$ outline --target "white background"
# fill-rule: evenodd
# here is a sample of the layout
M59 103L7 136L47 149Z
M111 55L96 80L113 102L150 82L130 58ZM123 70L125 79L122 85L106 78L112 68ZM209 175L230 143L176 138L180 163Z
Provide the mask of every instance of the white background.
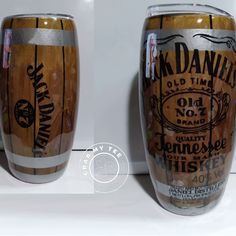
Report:
M236 175L231 174L225 194L219 205L211 211L203 215L193 217L179 216L166 211L156 202L153 189L150 180L147 176L130 176L123 188L111 194L75 195L60 195L56 194L52 195L47 194L41 195L32 194L10 195L0 195L0 235L3 236L101 236L234 236L236 231L235 216L236 206L235 202L236 194L235 183L236 185Z
M73 15L77 27L80 55L80 94L79 109L76 135L73 147L75 149L83 149L93 145L93 117L92 112L93 108L93 69L94 63L93 59L94 47L94 23L93 0L41 0L37 1L33 0L0 0L0 20L2 21L3 17L9 15L29 13L61 13Z
M142 140L140 126L138 102L138 87L137 83L139 66L139 55L141 34L147 7L154 4L175 3L181 1L165 0L99 0L95 2L95 56L96 60L95 67L95 99L96 103L95 110L95 141L109 141L121 147L126 153L133 165L131 169L132 173L139 173L145 171L146 169ZM236 17L236 4L235 0L205 0L192 1L182 0L181 3L199 3L212 5L224 9ZM236 171L236 161L233 170Z
M95 60L93 60L93 17L92 0L38 0L1 0L0 15L2 16L27 12L57 12L73 14L76 19L80 40L81 74L81 86L79 123L74 147L84 147L93 142L93 109L95 109L95 142L107 141L115 143L124 149L131 160L135 163L133 171L145 171L143 149L139 124L137 89L137 81L133 82L138 72L139 48L142 26L147 6L155 3L168 3L173 1L143 0L95 0L96 54ZM236 193L235 188L236 180L235 175L231 175L226 192L219 206L205 215L196 217L183 217L172 214L164 210L156 203L153 188L148 177L142 177L130 176L126 184L119 191L112 194L94 195L29 194L14 195L0 194L0 235L28 236L37 235L51 236L98 235L106 236L155 235L161 236L184 235L206 235L211 236L232 235L236 233L234 218L236 207L235 201ZM46 188L50 193L58 193L57 186L60 181L69 180L69 189L75 192L82 187L76 181L76 170L68 172L57 182L45 185L29 185L22 183L18 183L2 168L0 175L1 188L8 189L8 193L25 192L44 193ZM236 14L236 4L231 0L223 0L201 1L197 3L206 3L217 6ZM96 97L92 100L93 90L95 84ZM76 165L73 155L70 165ZM95 62L94 83L93 82L93 66ZM68 189L62 189L64 194ZM71 183L73 177L75 182Z

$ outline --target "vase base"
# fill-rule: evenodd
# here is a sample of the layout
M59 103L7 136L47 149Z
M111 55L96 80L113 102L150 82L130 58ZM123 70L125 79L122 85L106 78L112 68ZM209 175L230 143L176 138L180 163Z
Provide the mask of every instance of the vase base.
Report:
M13 176L20 180L24 182L35 184L40 184L52 182L58 179L62 176L65 171L66 168L64 168L57 172L49 174L43 175L34 175L22 173L14 169L10 166L9 167L9 168Z
M159 203L162 207L168 211L178 215L189 216L194 216L203 214L210 211L211 210L217 205L221 198L215 200L210 202L207 204L199 206L192 206L180 207L176 206L170 202L165 202L159 199L158 198Z

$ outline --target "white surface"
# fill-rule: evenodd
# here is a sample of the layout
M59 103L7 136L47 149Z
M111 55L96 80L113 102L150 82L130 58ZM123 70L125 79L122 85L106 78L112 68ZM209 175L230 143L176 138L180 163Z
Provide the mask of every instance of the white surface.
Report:
M30 193L39 194L87 194L94 193L94 185L92 179L83 175L82 170L81 164L81 160L83 157L84 152L78 151L73 151L71 154L69 163L63 176L57 180L53 182L44 184L31 184L23 182L17 179L9 173L9 170L5 167L7 166L5 154L2 152L0 152L0 194L32 194Z
M126 153L133 165L131 171L137 173L144 172L146 169L139 119L138 102L138 89L137 82L139 67L139 55L141 35L147 7L154 4L175 3L181 1L171 0L99 0L95 2L95 98L96 103L95 110L95 141L109 141L121 147ZM236 0L181 0L182 3L199 3L212 5L223 9L236 16ZM233 170L236 171L236 163L234 161Z
M38 1L32 0L9 0L5 1L1 1L0 14L0 23L3 17L10 15L26 13L61 13L73 15L77 28L78 37L80 52L80 93L79 110L76 135L73 148L75 149L86 148L93 144L93 116L92 112L93 100L93 73L94 33L94 23L93 0L42 0Z
M146 176L138 177L130 176L126 184L117 192L110 194L70 195L0 195L0 234L6 236L10 235L25 236L30 236L34 235L41 236L59 236L63 235L76 236L81 235L92 236L96 235L100 236L127 236L134 235L147 236L151 235L160 236L181 236L185 235L194 236L205 235L210 236L235 235L236 230L235 217L236 206L235 202L236 194L235 186L236 182L236 175L231 175L229 181L225 194L219 205L210 212L200 216L190 217L178 216L168 212L160 207L153 198L153 190L149 178Z

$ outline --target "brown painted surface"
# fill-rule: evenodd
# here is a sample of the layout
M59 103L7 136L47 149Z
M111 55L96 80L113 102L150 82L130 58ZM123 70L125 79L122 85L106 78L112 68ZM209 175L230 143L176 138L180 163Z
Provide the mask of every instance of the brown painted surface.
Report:
M163 76L153 81L145 76L146 64L146 51L144 45L141 52L141 70L143 89L144 116L146 121L146 132L148 149L150 156L148 160L150 173L153 179L158 181L166 185L191 188L211 185L227 179L230 170L232 159L235 110L234 102L236 98L236 91L226 82L225 71L224 79L219 79L219 74L213 78L207 73L197 73L193 70L189 72ZM195 14L177 15L166 15L153 17L146 19L143 30L143 37L142 41L145 46L145 38L144 33L150 30L206 29L235 30L235 24L232 18L220 16L214 16ZM188 108L187 105L183 108L190 109L193 114L210 124L207 129L194 132L184 132L185 127L187 130L191 125L184 124L182 118L177 117L177 113L175 108L182 108L177 106L178 99L182 98L186 101L193 100L198 101L202 97L200 104L205 111L201 116L197 107ZM157 190L157 196L161 203L166 206L171 210L171 206L181 209L186 208L196 208L207 206L211 201L218 201L221 191L206 198L201 198L189 200L166 196ZM191 148L195 145L210 147L208 145L222 145L222 148L210 150L196 154L183 154L178 151L169 150L174 144L187 145ZM223 103L229 105L225 117L215 125L211 118L217 117L219 106ZM233 51L215 51L233 63L233 70L235 70L236 55ZM176 59L175 51L169 50L164 50L161 52L164 56L168 52L168 62L175 67ZM184 128L175 130L172 126L166 123L176 124L178 119ZM201 67L203 67L203 59L205 55L205 51L199 51ZM157 61L155 68L157 73L161 70ZM170 163L165 165L157 164L160 160ZM178 138L189 139L186 141L178 142ZM193 50L189 52L189 58L193 58ZM155 113L159 109L160 114L158 120ZM193 118L184 117L185 121L192 121ZM192 166L188 167L190 162L196 164L196 168ZM222 59L218 66L220 69L223 65ZM234 81L232 73L228 81ZM193 141L188 141L192 138L200 139ZM153 95L158 99L153 102ZM204 80L207 84L201 83L199 82ZM181 61L185 60L181 54ZM182 85L179 81L184 81ZM164 146L159 145L164 142Z
M2 111L3 138L5 142L5 148L12 153L30 158L38 157L45 158L62 154L72 148L73 138L75 129L78 98L78 57L77 46L32 45L28 44L22 45L11 45L11 50L10 65L8 69L1 66L1 93ZM2 29L7 29L40 28L60 30L75 31L75 27L72 20L64 18L51 18L20 17L7 19L3 22ZM22 99L28 101L31 105L35 113L32 124L28 127L22 127L18 122L29 123L28 117L20 117L17 123L16 112L16 103ZM26 168L22 166L17 166L11 163L11 167L23 173L27 173L37 175L55 173L63 168L57 166L50 168ZM34 76L28 75L41 65L43 65L37 75L43 75L36 87L34 85ZM40 148L36 143L45 144L40 138L40 133L44 127L47 143L44 148ZM40 112L48 110L52 111L44 116ZM46 93L46 95L41 100L38 94ZM26 105L21 103L20 109ZM1 56L1 64L3 63L2 54ZM44 125L50 125L46 129ZM66 164L61 166L65 168Z

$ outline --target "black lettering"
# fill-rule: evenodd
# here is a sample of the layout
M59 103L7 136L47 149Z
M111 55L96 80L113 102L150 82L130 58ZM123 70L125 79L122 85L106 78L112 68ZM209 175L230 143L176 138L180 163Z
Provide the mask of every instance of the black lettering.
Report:
M49 137L49 134L41 132L41 129L38 133L38 136L41 136L47 139L49 139L50 135ZM49 132L50 132L50 131L49 130Z
M34 71L34 67L31 65L30 64L27 68L27 72L28 76L33 77L35 77L40 70L45 66L41 63Z
M213 76L216 77L217 77L220 65L222 57L219 53L217 56L217 60L215 66Z
M223 80L223 75L224 77L225 72L227 69L227 63L228 61L226 57L225 56L223 63L223 64L220 71L219 78L219 79Z
M184 117L185 115L185 109L182 109L182 112L181 109L178 108L174 109L176 110L176 116L179 117L179 116Z
M51 116L50 116L46 114L40 113L40 123L47 122L45 121L50 121L51 120Z
M183 107L187 106L187 100L185 98L181 98L177 100L177 105L181 107Z
M45 98L50 99L49 93L47 89L46 91L40 92L37 91L36 94L37 99L40 104Z
M204 116L207 115L206 112L206 108L204 107L200 107L198 108L199 114L200 116Z
M209 75L213 76L214 64L216 53L213 51L205 51L205 56L203 66L203 72L204 74L207 67L208 73Z
M48 88L46 83L41 81L43 78L43 73L38 74L44 66L42 62L36 69L31 65L30 64L27 68L27 73L29 77L29 79L33 81L33 87L35 88L36 92L36 96L39 106L39 117L40 115L39 129L36 140L35 141L33 151L37 156L41 156L48 143L50 134L51 123L44 123L46 122L50 122L52 118L50 114L54 111L54 105L51 101L51 103L47 103L42 105L41 103L46 100L50 100L50 98Z
M43 74L39 74L41 75L37 75L34 79L33 77L34 81L33 84L34 88L36 88L40 82L43 77Z
M188 172L191 173L196 172L198 169L198 163L195 161L190 161L188 164Z
M48 114L52 113L54 110L54 104L52 103L49 104L41 105L39 107L41 113Z
M40 132L50 133L50 131L51 125L47 124L42 124L44 123L40 124L40 129L39 127Z
M176 57L176 73L178 74L185 73L187 70L189 63L189 52L186 44L184 43L175 43ZM181 47L183 50L183 55L181 53ZM183 65L181 64L184 63ZM183 58L181 57L183 56Z
M199 50L195 49L193 53L192 61L190 65L189 73L193 73L192 69L196 68L195 69L195 73L201 73L201 68L199 54Z
M45 149L46 144L47 146L48 140L49 139L46 139L40 136L37 136L37 138L35 142L35 146L36 146L40 148Z
M160 68L161 74L162 76L173 75L174 73L172 69L171 64L168 62L167 61L168 53L165 54L165 58L164 59L162 52L160 55Z
M229 79L230 80L233 69L233 65L234 66L232 62L230 65L230 67L228 73L226 77L225 82L229 83Z

